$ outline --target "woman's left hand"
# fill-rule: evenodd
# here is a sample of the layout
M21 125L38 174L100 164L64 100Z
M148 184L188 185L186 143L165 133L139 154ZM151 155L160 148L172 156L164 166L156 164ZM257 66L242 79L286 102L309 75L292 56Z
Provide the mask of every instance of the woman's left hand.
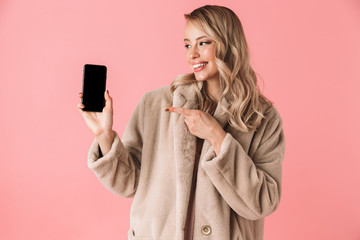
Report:
M194 135L202 139L206 139L211 142L217 155L220 151L221 146L222 142L225 137L226 133L216 119L212 117L209 113L204 112L200 110L189 109L176 107L169 107L164 110L184 115L184 120L190 132Z

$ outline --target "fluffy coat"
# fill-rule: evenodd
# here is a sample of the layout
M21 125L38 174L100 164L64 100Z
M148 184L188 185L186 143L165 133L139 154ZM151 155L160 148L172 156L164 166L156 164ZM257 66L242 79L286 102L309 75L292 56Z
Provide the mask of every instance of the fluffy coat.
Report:
M163 87L144 94L132 115L128 123L121 140L116 132L114 141L109 152L102 157L96 137L88 151L88 166L102 183L112 192L122 197L133 198L130 214L130 226L127 237L132 240L184 240L184 228L191 187L196 147L196 137L189 132L182 115L164 111L171 101L169 87ZM281 117L274 106L256 131L246 133L239 131L227 124L228 118L219 105L230 106L224 98L217 107L213 116L226 131L226 135L221 146L221 150L217 157L211 143L205 139L201 152L197 178L195 206L194 240L206 239L219 240L263 240L264 218L278 208L281 195L281 181L282 165L285 149L285 142ZM173 106L193 109L197 109L198 104L195 92L191 86L181 86L176 89L173 96Z

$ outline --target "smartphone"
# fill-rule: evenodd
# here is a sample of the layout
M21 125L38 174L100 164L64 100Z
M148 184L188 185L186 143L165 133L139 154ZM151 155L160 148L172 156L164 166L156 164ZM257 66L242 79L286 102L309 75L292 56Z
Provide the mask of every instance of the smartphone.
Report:
M83 87L82 91L83 93L82 102L84 106L83 111L102 112L105 105L105 100L104 96L106 85L107 67L103 65L85 64L83 71Z

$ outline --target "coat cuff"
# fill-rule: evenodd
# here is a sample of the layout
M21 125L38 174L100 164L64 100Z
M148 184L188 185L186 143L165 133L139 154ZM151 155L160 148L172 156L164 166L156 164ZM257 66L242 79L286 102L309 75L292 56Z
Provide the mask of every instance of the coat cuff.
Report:
M208 151L205 155L201 163L203 167L208 165L211 164L220 164L221 160L228 154L231 147L231 142L235 140L230 133L226 133L225 137L222 142L219 154L217 156L213 146L210 146L210 147Z
M110 150L107 154L103 155L101 152L98 140L95 138L92 143L88 152L87 163L88 167L93 170L100 168L102 164L108 161L110 161L114 159L119 159L124 152L125 152L125 148L122 143L118 135L114 130L114 140L113 142Z

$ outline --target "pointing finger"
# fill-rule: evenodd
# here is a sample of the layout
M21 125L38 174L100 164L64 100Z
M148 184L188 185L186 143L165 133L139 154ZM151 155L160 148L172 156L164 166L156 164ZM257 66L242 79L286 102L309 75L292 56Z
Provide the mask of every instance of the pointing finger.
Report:
M164 110L168 111L173 112L181 114L185 116L187 116L191 115L191 111L193 110L184 108L177 107L169 107Z

